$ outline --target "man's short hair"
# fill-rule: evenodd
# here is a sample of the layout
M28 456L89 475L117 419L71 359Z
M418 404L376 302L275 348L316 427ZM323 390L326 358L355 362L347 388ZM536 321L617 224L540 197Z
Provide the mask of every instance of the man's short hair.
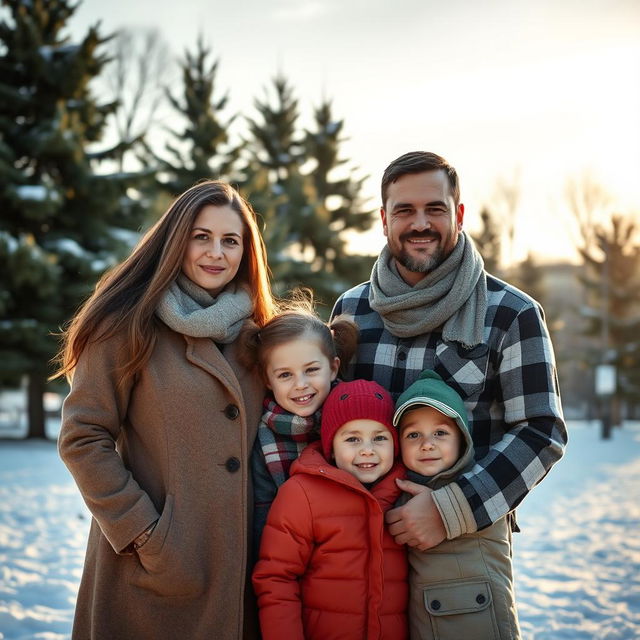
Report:
M460 191L458 177L456 170L442 157L434 153L428 152L417 151L407 153L401 156L389 164L383 175L381 186L382 206L385 207L388 189L389 185L395 182L401 177L408 174L414 174L432 171L443 170L448 178L453 199L456 206L459 204L460 196Z

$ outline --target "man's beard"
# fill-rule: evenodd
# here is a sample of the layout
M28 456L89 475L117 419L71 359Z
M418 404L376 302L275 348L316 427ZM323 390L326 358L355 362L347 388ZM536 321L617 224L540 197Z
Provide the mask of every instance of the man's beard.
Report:
M392 254L396 261L409 271L417 273L428 273L436 269L439 265L443 263L447 256L444 251L442 244L442 238L439 233L427 231L422 233L413 232L401 235L399 239L401 248L397 253L392 251ZM438 240L438 246L433 254L422 257L416 257L408 253L404 248L404 242L411 238L432 238Z

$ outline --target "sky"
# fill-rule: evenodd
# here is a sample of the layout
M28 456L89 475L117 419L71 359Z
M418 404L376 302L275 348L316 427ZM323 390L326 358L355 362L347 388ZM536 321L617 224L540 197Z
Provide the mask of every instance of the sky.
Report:
M589 175L612 195L612 211L640 214L640 3L636 0L449 0L445 3L432 0L265 0L183 0L179 3L162 0L84 0L71 21L71 31L77 36L99 20L104 34L121 27L158 28L176 55L182 55L201 35L219 60L218 91L230 93L230 111L254 116L253 101L261 97L278 72L288 78L300 103L303 124L308 123L314 109L325 97L332 100L335 118L345 120L343 153L366 179L364 193L372 208L379 208L379 180L387 164L406 151L425 150L441 154L458 169L466 211L465 226L473 232L479 230L479 210L494 197L497 182L518 185L518 206L513 216L516 237L510 256L517 260L530 252L542 259L575 259L576 228L565 198L567 180ZM353 241L354 251L375 252L384 244L380 223ZM167 81L180 90L179 74L167 72Z

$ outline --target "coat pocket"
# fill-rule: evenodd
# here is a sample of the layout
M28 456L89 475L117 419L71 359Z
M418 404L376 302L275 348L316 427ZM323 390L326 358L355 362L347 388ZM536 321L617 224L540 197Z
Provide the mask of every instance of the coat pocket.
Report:
M480 578L473 578L432 583L423 589L423 599L425 608L431 623L434 640L449 640L453 638L463 638L467 640L499 640L500 636L496 619L492 594L488 580Z
M472 349L465 350L459 345L439 342L436 347L434 370L465 399L470 398L482 392L486 383L489 360L489 350L487 345L483 344L477 346Z
M183 547L180 542L180 535L174 526L173 515L174 499L173 495L167 495L161 516L149 540L138 552L138 564L131 577L130 581L131 585L145 589L159 596L194 596L204 592L204 579L196 563L186 562L183 553Z

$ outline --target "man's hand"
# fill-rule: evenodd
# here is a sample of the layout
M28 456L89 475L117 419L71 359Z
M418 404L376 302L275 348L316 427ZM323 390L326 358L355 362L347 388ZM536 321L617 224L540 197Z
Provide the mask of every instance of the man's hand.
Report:
M414 496L405 505L389 510L385 517L389 530L398 544L406 544L419 550L426 550L435 546L447 538L445 528L438 510L431 496L432 490L424 486L406 480L396 479L396 482L400 489Z

